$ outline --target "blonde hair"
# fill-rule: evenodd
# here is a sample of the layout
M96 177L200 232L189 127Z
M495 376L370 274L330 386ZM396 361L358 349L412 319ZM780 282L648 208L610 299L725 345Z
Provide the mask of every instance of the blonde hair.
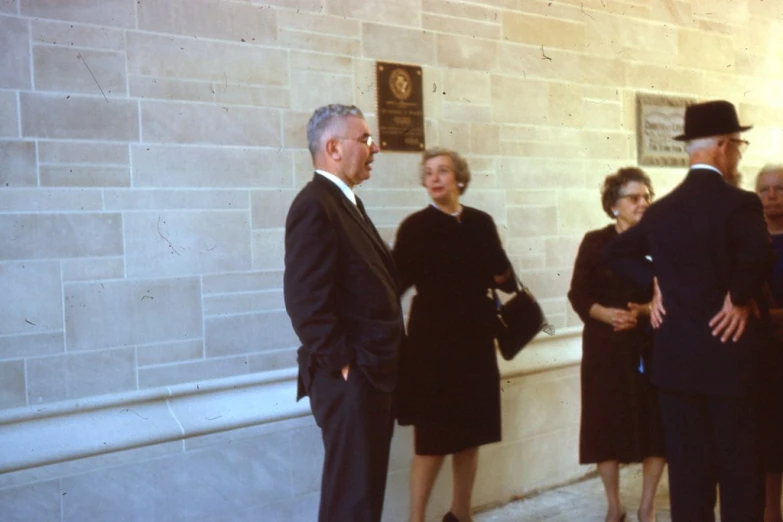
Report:
M460 195L464 194L471 180L471 173L467 161L458 153L450 149L439 147L434 147L423 151L422 158L420 165L420 182L424 187L425 171L425 163L431 159L440 156L446 156L450 158L454 167L455 181L457 182Z

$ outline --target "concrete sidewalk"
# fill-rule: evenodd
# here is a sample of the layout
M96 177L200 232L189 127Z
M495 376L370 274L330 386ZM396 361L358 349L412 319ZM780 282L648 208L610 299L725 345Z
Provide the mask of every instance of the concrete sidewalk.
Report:
M604 522L606 511L606 503L600 478L596 477L544 492L503 506L474 514L474 522ZM637 522L636 514L641 494L642 473L640 465L626 466L621 471L621 493L623 502L628 514L625 522ZM665 471L656 498L657 522L671 522L669 509L668 484Z

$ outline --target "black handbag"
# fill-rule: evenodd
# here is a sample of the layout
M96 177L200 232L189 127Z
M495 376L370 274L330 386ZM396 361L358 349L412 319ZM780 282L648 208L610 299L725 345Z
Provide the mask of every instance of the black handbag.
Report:
M495 337L502 356L507 361L513 359L539 332L544 331L550 335L554 335L555 331L554 327L548 323L540 306L527 287L518 282L518 289L515 295L505 303L501 303L496 291L492 289L497 308L496 333Z

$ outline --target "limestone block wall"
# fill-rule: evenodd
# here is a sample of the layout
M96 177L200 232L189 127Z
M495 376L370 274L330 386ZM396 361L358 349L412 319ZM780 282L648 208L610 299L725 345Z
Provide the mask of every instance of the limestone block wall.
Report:
M652 92L734 100L745 119L757 125L745 165L751 171L780 152L783 83L780 3L760 0L705 1L659 0L472 0L267 0L3 0L0 5L0 282L0 410L291 367L297 342L286 319L281 296L282 240L285 211L297 189L312 176L303 129L313 107L330 102L356 103L375 126L374 62L381 59L423 65L428 144L455 148L468 155L475 177L464 201L492 213L522 278L542 300L552 321L560 327L579 326L564 297L576 246L585 230L605 224L596 193L602 177L619 166L635 163L635 93ZM417 183L416 154L380 153L373 176L361 189L370 213L389 242L400 219L426 204L426 196ZM649 169L661 193L678 181L682 169Z
M214 379L204 383L173 386L161 394L154 391L84 400L79 406L55 405L39 408L36 415L0 413L0 447L7 449L0 459L0 519L4 522L249 522L261 519L277 522L308 522L316 519L323 452L320 437L305 400L294 404L295 384L290 369L239 378ZM589 470L577 464L579 400L579 361L578 330L558 337L539 339L511 363L501 363L502 383L503 441L482 448L474 500L477 508L503 503L536 490L579 478ZM411 428L397 427L393 438L383 522L400 522L407 519L409 466L413 449ZM447 468L436 484L429 513L431 521L440 520L450 505L451 481Z
M477 499L482 505L583 473L575 463L576 409L562 406L561 392L574 399L580 325L565 298L576 248L585 230L605 225L597 190L604 175L636 161L635 96L639 91L736 102L743 120L755 124L743 169L749 179L763 163L780 160L783 113L783 3L762 0L0 0L0 441L0 518L7 520L98 520L121 512L118 520L253 520L254 506L279 504L279 520L293 520L314 506L318 442L304 403L293 404L292 372L297 344L282 303L283 222L289 202L312 174L303 131L313 108L329 102L357 103L376 127L374 65L379 59L423 66L427 144L455 148L468 156L474 179L463 201L492 214L519 274L540 299L561 336L531 352L550 362L566 354L572 369L511 371L505 400L506 442L487 449ZM402 218L428 202L417 180L418 155L387 152L377 156L372 178L359 189L373 219L389 242ZM405 471L400 455L410 455L403 429L390 479L390 510L404 510ZM680 181L684 169L648 168L660 195ZM185 504L196 498L211 499L235 514L223 519L208 507L190 513ZM313 452L304 471L286 459L305 450ZM491 478L497 468L516 473L501 481ZM243 464L247 466L236 485L229 476ZM536 386L544 380L550 393L537 397ZM127 501L122 511L113 511L118 496ZM223 484L239 487L226 498ZM536 445L514 441L538 436ZM190 492L193 477L206 479ZM303 429L304 439L285 437ZM202 448L222 443L215 453Z

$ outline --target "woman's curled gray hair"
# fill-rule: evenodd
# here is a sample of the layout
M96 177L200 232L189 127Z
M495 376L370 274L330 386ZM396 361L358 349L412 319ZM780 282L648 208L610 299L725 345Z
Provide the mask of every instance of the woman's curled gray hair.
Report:
M425 164L430 159L440 156L447 156L451 158L454 169L455 181L457 182L460 195L464 194L471 180L471 173L467 161L458 153L450 149L439 147L435 147L427 149L423 152L420 167L420 181L423 187L426 173Z
M630 182L638 182L644 184L650 192L651 197L654 193L650 178L643 170L637 167L625 167L619 169L616 173L608 175L604 180L601 190L601 199L603 209L610 218L615 218L611 208L616 204L619 198L621 189Z

